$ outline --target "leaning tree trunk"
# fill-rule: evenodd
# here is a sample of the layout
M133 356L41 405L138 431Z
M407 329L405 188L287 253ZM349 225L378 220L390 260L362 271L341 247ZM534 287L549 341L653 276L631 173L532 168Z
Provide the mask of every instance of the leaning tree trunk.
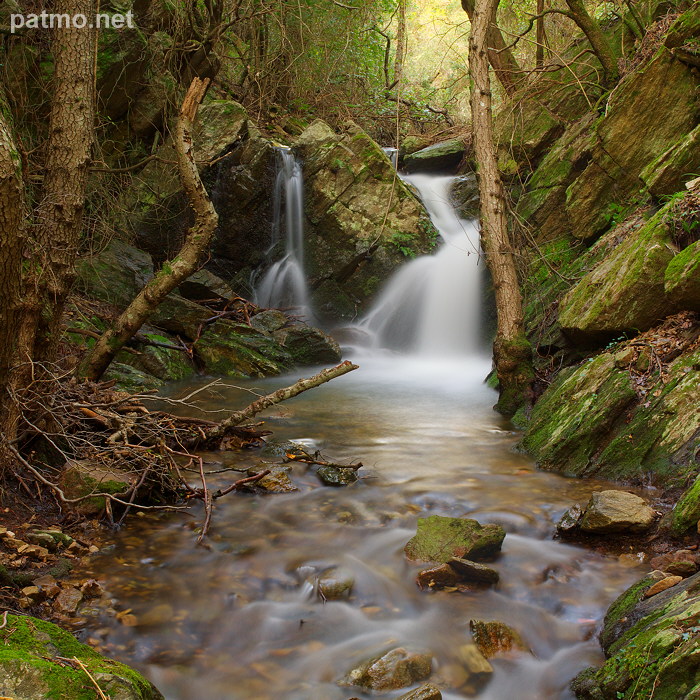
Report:
M52 45L54 63L53 90L48 137L45 147L44 176L30 231L27 266L24 277L25 289L23 316L19 336L19 352L24 361L51 361L58 345L61 319L67 294L74 279L73 267L79 246L88 172L94 135L95 111L95 68L97 31L92 29L68 27L53 30ZM53 8L56 13L73 16L80 14L93 18L97 8L96 0L58 0Z
M178 255L164 265L133 300L114 323L100 338L80 368L80 372L86 379L95 380L100 378L118 352L128 342L171 291L198 269L209 246L218 221L218 217L202 183L194 158L192 130L198 107L209 84L209 79L194 78L184 99L176 125L174 137L174 144L177 152L178 168L183 189L195 214L195 220L188 232L184 243Z
M508 237L504 190L498 168L493 132L491 89L487 48L489 25L498 0L476 0L469 43L469 61L472 84L471 103L474 144L479 180L482 247L494 284L497 310L497 330L494 345L494 359L500 386L498 410L507 415L512 415L526 400L532 378L531 349L524 332L522 301L512 247Z
M619 74L617 60L610 43L597 22L590 15L586 9L583 0L565 0L572 18L586 36L603 68L603 81L606 86L611 86L618 80Z
M14 435L14 428L10 424L13 419L12 413L9 409L8 382L9 373L16 360L16 344L20 318L22 250L26 217L26 207L21 158L15 142L11 124L4 117L8 113L4 93L0 97L0 443L3 436Z
M521 68L511 51L507 46L500 30L495 23L497 9L500 0L490 4L492 14L490 15L487 30L487 37L488 59L507 95L512 96L517 88ZM461 0L463 8L472 23L474 20L476 0Z

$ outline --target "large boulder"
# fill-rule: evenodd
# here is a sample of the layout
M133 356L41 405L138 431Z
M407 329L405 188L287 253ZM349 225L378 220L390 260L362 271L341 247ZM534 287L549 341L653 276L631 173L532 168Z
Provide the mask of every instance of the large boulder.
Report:
M664 482L687 473L696 453L699 428L696 418L700 397L700 351L685 351L667 365L663 377L652 375L648 384L638 396L633 378L639 358L625 365L624 356L631 345L626 343L626 347L614 352L606 352L561 372L535 404L521 445L537 460L540 467L578 476L594 476L616 480Z
M682 536L690 530L694 530L700 534L700 476L692 484L683 494L674 507L670 519L670 528L673 534L677 536Z
M665 207L639 228L627 229L625 238L571 289L561 301L559 307L559 324L566 335L578 343L594 343L627 333L634 334L649 328L673 310L673 304L665 294L664 271L675 254L666 222L668 211Z
M493 524L481 525L477 520L466 518L456 518L434 515L426 518L419 518L417 524L417 534L405 545L405 553L409 560L416 561L449 563L453 558L466 559L486 559L494 557L499 553L506 533L501 526Z
M585 510L580 526L582 531L589 534L638 533L647 531L654 523L657 513L640 497L629 492L613 490L607 490L593 494Z
M4 696L20 700L43 700L47 698L86 698L108 697L117 700L163 700L162 694L147 680L136 671L116 661L106 658L87 645L79 643L72 635L53 624L33 617L6 614L0 634L0 690ZM99 695L94 688L96 683L100 689Z
M464 158L466 154L466 145L461 139L450 139L450 140L437 143L407 155L403 156L403 168L408 172L435 172L448 173L454 171Z
M437 234L424 208L410 189L401 181L386 154L367 134L354 123L347 123L339 133L318 119L304 131L294 145L294 150L302 160L305 190L305 231L307 275L312 279L312 300L316 311L323 316L351 318L366 307L381 285L408 257L428 252L435 243Z
M639 581L621 595L610 607L606 615L600 639L607 660L602 667L586 669L573 680L572 687L578 699L585 700L598 700L602 698L644 698L651 697L668 700L697 698L700 693L700 652L697 641L698 629L697 623L700 612L700 573L681 581L675 576L673 586L663 582L671 578L660 572L654 572ZM658 592L652 595L654 587Z

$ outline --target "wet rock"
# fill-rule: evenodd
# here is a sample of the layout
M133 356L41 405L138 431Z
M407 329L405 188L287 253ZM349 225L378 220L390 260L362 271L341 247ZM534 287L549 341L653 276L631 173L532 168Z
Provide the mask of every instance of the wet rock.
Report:
M53 603L56 609L64 613L75 613L79 604L82 602L84 596L80 590L72 586L67 588L63 588Z
M41 589L37 585L22 588L21 591L22 595L29 599L33 602L37 602L43 597Z
M434 515L427 518L419 518L417 524L417 534L406 544L404 552L410 561L432 561L446 563L453 557L475 559L491 558L500 551L505 535L503 528L493 524L482 525L476 520L465 518L454 518Z
M290 477L291 467L274 467L268 475L256 482L256 485L271 493L287 493L297 491L299 489L295 486ZM256 467L249 471L250 475L256 474L260 472L260 468Z
M274 309L269 309L256 314L252 316L250 321L253 328L265 333L272 333L281 329L285 326L290 323L290 319L281 311Z
M400 696L397 700L442 700L442 694L438 688L431 684L427 684L404 695Z
M441 172L446 173L453 170L460 164L466 153L465 143L460 139L451 139L427 147L404 156L403 161L403 167L408 172Z
M84 596L84 597L89 599L94 598L98 598L102 596L104 592L102 587L100 583L94 579L90 579L83 583L80 589Z
M335 600L350 597L355 581L353 574L350 572L341 568L337 568L323 574L318 581L317 590L319 597L323 600Z
M46 560L49 556L49 551L45 548L38 545L34 545L26 543L16 549L18 553L24 556L30 557L33 559L41 561Z
M358 476L356 470L341 468L330 466L320 466L316 471L317 476L323 484L327 486L338 487L346 486L358 481Z
M50 534L42 532L29 532L25 535L25 539L32 544L38 545L46 549L50 552L56 552L58 548L58 544L54 538Z
M653 569L662 571L669 574L685 577L692 575L698 571L698 565L695 553L690 550L676 550L676 551L663 554L655 557L651 559L650 564Z
M477 676L486 679L493 673L493 667L489 662L476 644L471 643L459 646L458 655L459 659L468 673L469 677Z
M60 698L64 699L96 697L84 669L96 680L104 694L114 700L163 700L163 696L154 686L137 672L122 664L102 656L89 646L79 643L71 634L48 622L27 616L7 615L7 623L0 631L0 686L4 695L19 700L44 700L48 698ZM83 667L76 664L66 663L65 659L78 659Z
M633 533L639 533L647 531L653 524L657 514L647 503L644 499L634 494L622 491L608 490L593 494L586 508L581 524L581 531L592 534L605 534L626 532Z
M351 671L347 675L339 684L344 685L352 685L378 691L385 691L403 688L425 679L430 675L432 668L432 654L409 651L403 647L399 647L364 662Z
M474 643L487 660L499 654L514 651L529 651L518 632L503 623L495 621L483 621L472 619L470 625Z
M437 589L456 586L459 581L459 577L454 569L446 563L439 566L423 570L417 575L416 582L421 589L429 588L433 588Z
M339 362L342 354L339 345L331 336L316 328L304 325L296 325L276 330L272 336L291 357L294 365L299 366L309 366L325 364L335 364Z
M678 308L700 311L700 241L696 241L684 249L673 258L668 265L665 272L665 289L670 298L675 300Z
M668 576L653 584L644 594L644 598L649 598L658 594L676 585L682 581L683 576Z
M583 516L583 508L578 504L573 504L563 515L556 525L557 532L561 535L565 535L577 531L580 525L580 522Z
M451 192L451 197L454 204L460 217L466 219L473 219L478 218L480 203L478 184L475 173L469 173L455 179Z
M454 570L461 581L474 582L489 584L494 584L498 582L500 577L498 572L491 568L482 564L465 559L453 557L448 562L448 566Z

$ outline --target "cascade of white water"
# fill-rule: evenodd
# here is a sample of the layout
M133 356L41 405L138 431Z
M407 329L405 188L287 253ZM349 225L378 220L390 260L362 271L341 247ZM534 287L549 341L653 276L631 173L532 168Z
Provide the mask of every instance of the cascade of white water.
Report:
M277 148L278 168L273 196L273 220L272 243L268 253L272 251L284 234L285 240L285 251L283 257L270 266L261 279L255 286L255 301L259 306L278 308L293 308L301 315L308 315L308 290L304 270L303 180L301 166L288 148Z
M464 355L477 352L479 344L480 294L479 238L477 222L460 219L450 199L450 188L454 180L451 176L415 174L403 178L417 189L442 239L441 248L433 255L419 257L402 267L390 280L370 311L359 325L372 337L373 346L433 357Z

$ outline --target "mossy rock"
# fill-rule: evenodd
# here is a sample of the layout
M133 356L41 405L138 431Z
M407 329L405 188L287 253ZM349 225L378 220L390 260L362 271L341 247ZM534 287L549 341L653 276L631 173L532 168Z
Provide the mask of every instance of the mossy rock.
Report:
M697 176L697 171L700 160L700 125L690 132L684 135L672 146L644 168L640 174L641 179L645 182L649 191L657 198L666 195L671 195L681 190L686 183Z
M137 393L141 391L161 388L165 382L146 372L131 365L113 360L103 377L105 381L116 380L116 386L120 389L132 393ZM124 358L126 354L121 352L119 357Z
M668 296L679 309L686 309L700 311L700 240L688 246L675 256L671 260L666 268L664 277L665 291Z
M437 143L417 151L405 155L403 159L403 167L408 172L451 172L460 164L466 153L465 143L460 139L450 139L450 140Z
M614 602L606 616L601 643L608 659L600 669L587 669L573 681L572 688L578 698L592 700L603 698L619 698L629 700L649 697L671 700L696 698L700 687L700 649L698 642L700 607L700 574L696 574L670 588L647 599L643 595L662 574L655 572L634 585Z
M120 351L115 358L117 362L128 366L162 381L172 381L181 380L191 376L195 373L195 369L186 352L177 349L177 342L174 338L151 332L141 334L147 339L156 343L168 344L174 346L172 349L141 342L134 343L138 350L138 354L134 354L125 350ZM132 383L137 384L136 376ZM155 385L147 388L158 388ZM149 380L144 383L153 383Z
M87 497L94 493L105 493L115 495L125 495L132 486L135 480L134 475L114 468L108 469L98 464L93 464L86 460L66 462L61 475L61 487L66 497L70 499ZM106 496L94 496L70 505L73 509L82 514L91 515L102 513L105 508Z
M102 251L91 257L79 260L76 264L77 288L88 297L113 304L121 309L125 308L142 288L153 276L153 264L150 255L122 241L115 239Z
M454 557L473 560L494 558L500 551L506 533L501 526L493 524L482 525L475 519L446 517L434 515L426 518L419 518L417 524L417 533L406 545L404 550L408 559L414 561L447 563Z
M671 515L671 532L675 535L680 537L692 529L697 531L698 524L700 521L700 476L694 482L683 494L676 504Z
M633 334L646 330L674 310L673 303L667 298L664 288L664 271L674 255L665 218L667 212L664 208L640 228L629 232L624 240L566 294L559 306L559 323L564 333L575 342L593 344L608 340L623 333Z
M48 622L30 617L9 614L0 634L0 693L15 700L97 700L104 695L112 700L164 700L162 694L147 680L133 669L99 654L89 646L79 643L71 634ZM98 683L103 695L99 694L93 683Z
M149 318L149 323L158 328L192 341L198 338L206 325L206 323L214 314L211 310L197 303L184 298L175 293L171 293L161 303Z
M601 442L626 407L637 398L627 373L616 369L612 354L604 354L573 368L562 371L534 406L528 427L522 441L523 447L536 458L540 467L580 476L588 473L591 468L591 461Z
M303 325L294 325L274 331L273 337L291 357L295 366L310 366L326 364L335 364L340 361L342 355L339 345L333 338L317 328Z
M194 346L195 352L202 362L206 373L242 378L273 376L292 366L292 356L271 337L249 326L220 319L207 328Z

